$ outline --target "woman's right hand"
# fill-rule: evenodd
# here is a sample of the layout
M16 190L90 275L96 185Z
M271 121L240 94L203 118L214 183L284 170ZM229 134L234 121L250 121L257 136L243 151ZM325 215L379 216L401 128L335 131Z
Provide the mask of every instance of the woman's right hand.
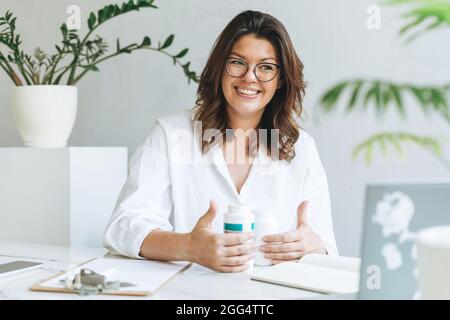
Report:
M212 223L217 213L217 206L215 202L211 200L209 209L198 221L189 235L189 254L191 261L220 272L240 272L246 270L249 266L248 262L253 259L256 251L256 246L254 241L248 241L254 238L255 234L251 232L217 234L212 231Z

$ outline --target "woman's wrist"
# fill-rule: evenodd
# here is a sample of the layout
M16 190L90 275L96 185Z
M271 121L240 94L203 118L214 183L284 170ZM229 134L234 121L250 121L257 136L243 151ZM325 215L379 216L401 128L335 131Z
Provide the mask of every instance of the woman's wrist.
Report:
M150 259L168 261L192 261L191 244L191 238L189 233L181 233L170 231L166 231L158 229L155 229L150 232L144 240L141 247L140 256Z
M185 256L185 261L194 262L194 255L192 243L192 234L193 233L190 232L182 234L182 249Z

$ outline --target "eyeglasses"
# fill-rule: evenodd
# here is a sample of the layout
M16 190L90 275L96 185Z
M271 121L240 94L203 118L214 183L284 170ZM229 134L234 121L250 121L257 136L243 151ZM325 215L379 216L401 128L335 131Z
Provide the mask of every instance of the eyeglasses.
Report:
M238 58L230 57L226 59L226 69L228 74L233 77L239 78L244 76L248 71L250 66L255 66L253 71L257 79L262 82L267 82L273 80L276 76L280 67L279 65L272 63L268 63L264 62L253 65L248 64L247 62Z

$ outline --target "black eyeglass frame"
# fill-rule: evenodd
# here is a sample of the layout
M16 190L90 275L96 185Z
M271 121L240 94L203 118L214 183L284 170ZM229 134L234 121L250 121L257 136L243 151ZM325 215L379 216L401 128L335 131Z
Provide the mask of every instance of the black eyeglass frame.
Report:
M250 66L254 66L253 71L254 74L257 79L262 82L269 82L271 81L277 76L281 66L277 64L268 62L261 62L257 64L249 64L244 60L239 58L233 57L228 57L225 61L225 68L228 74L232 77L236 78L240 78L246 75L249 70ZM256 69L258 65L271 65L277 67L276 71L274 75L271 79L267 80L260 80L256 73ZM228 62L230 59L237 60L238 60L242 62L246 65L246 70L240 76L236 76L232 75L227 66L228 66Z

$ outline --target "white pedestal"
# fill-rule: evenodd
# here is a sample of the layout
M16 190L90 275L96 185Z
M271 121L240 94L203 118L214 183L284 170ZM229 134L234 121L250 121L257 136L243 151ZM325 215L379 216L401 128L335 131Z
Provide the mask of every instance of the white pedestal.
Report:
M53 245L67 245L101 247L101 239L104 231L127 175L127 149L123 147L70 147L55 149L27 148L0 148L0 242L23 242Z

